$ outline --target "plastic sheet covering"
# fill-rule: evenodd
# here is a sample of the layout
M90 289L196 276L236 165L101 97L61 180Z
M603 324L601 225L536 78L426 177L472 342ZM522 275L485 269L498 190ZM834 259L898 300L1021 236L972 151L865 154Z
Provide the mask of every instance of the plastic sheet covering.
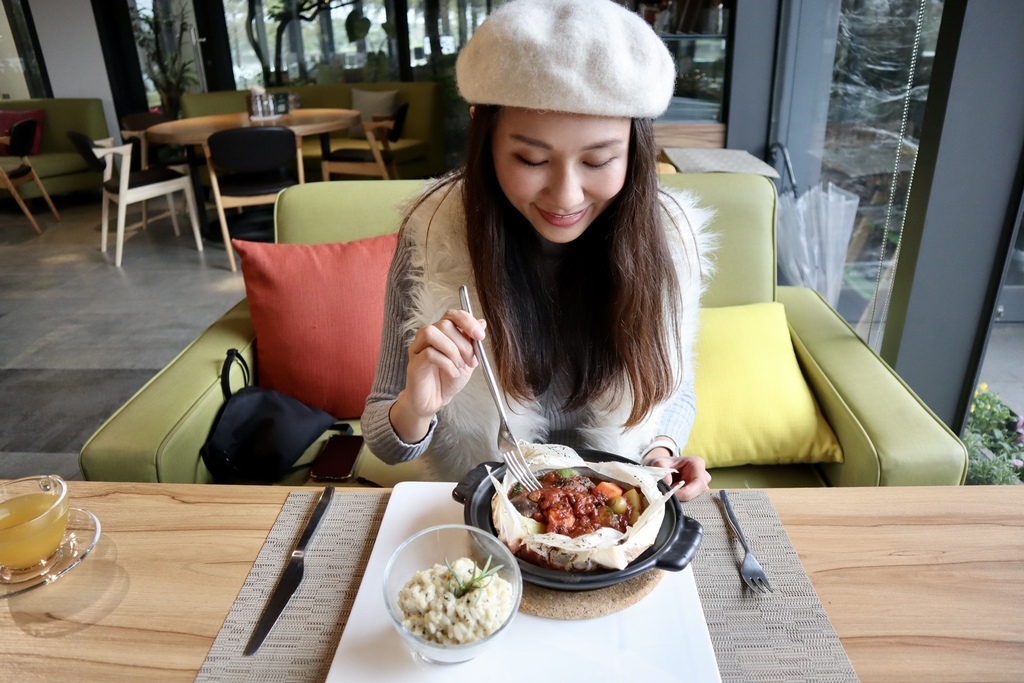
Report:
M842 287L844 268L859 203L859 197L829 182L812 187L798 197L791 165L786 148L777 142L773 147L779 148L784 156L788 186L784 178L778 201L777 252L778 265L783 277L791 284L817 290L831 306L836 307Z

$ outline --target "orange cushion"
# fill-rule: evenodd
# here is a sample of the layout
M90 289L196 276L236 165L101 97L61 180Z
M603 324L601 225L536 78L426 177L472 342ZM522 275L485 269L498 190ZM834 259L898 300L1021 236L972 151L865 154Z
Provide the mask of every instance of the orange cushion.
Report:
M396 233L345 243L311 245L262 243L231 240L240 257L246 292L257 340L257 382L260 387L272 388L342 419L360 417L374 377L382 331L386 276L397 241Z

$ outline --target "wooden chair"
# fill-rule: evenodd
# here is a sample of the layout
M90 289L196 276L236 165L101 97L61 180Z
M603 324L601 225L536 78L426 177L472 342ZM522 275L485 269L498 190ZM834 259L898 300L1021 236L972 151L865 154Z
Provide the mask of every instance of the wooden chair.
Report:
M210 182L231 270L237 269L231 244L225 209L247 207L274 203L280 191L291 186L304 183L304 176L301 139L288 127L247 127L219 131L210 135L203 146L210 178ZM291 170L293 162L298 172Z
M396 161L390 147L390 142L395 142L400 138L408 110L408 102L398 108L393 117L381 118L375 117L374 121L361 123L368 143L368 149L352 148L341 148L331 151L327 136L321 137L322 153L322 162L321 167L323 180L329 180L332 173L351 175L380 177L384 179L398 179L399 175Z
M30 162L29 157L38 124L35 119L27 119L15 123L11 128L7 136L8 155L20 158L20 163L17 167L6 169L0 167L0 186L8 190L30 222L38 234L43 234L41 229L30 210L16 189L21 185L31 181L35 182L54 216L59 222L60 216L38 175Z
M166 195L175 235L181 235L173 200L173 192L184 191L197 250L201 252L203 248L196 202L189 176L169 168L158 167L139 171L131 171L132 144L110 146L111 140L95 141L80 133L71 130L67 134L91 170L104 173L101 227L101 251L106 253L110 202L117 203L117 225L115 255L115 267L121 267L127 205ZM118 176L114 177L114 157L118 158Z
M121 134L123 139L127 140L131 139L138 140L140 152L140 165L142 169L147 169L154 165L161 165L170 167L183 173L187 173L187 162L183 153L177 158L170 160L170 163L162 163L150 158L163 146L150 144L145 134L146 130L152 126L172 120L170 117L160 112L152 112L146 111L125 115L121 120Z
M132 140L137 141L140 153L139 157L141 170L146 170L155 165L167 167L186 175L190 172L183 153L180 159L175 159L170 163L161 163L151 160L151 155L159 150L160 146L150 145L145 131L150 127L173 119L160 112L145 111L125 115L121 120L121 138L127 142ZM148 202L144 201L142 205L142 217L141 226L145 229L151 219L148 214ZM153 217L152 220L159 220L174 212L166 212Z

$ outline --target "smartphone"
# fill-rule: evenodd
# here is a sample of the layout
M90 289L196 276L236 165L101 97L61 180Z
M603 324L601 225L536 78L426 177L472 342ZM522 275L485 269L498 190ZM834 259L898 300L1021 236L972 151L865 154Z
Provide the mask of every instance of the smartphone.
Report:
M354 469L363 444L363 436L347 434L334 434L325 442L312 466L310 473L311 478L318 481L343 482L352 479L354 475Z

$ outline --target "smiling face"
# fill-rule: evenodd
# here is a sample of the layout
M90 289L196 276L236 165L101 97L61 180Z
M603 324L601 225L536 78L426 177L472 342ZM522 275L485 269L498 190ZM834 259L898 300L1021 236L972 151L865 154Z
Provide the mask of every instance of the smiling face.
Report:
M608 206L623 188L627 171L631 121L627 118L610 118L504 107L498 117L492 139L492 150L498 183L511 204L526 217L540 236L551 243L565 244L577 239Z

